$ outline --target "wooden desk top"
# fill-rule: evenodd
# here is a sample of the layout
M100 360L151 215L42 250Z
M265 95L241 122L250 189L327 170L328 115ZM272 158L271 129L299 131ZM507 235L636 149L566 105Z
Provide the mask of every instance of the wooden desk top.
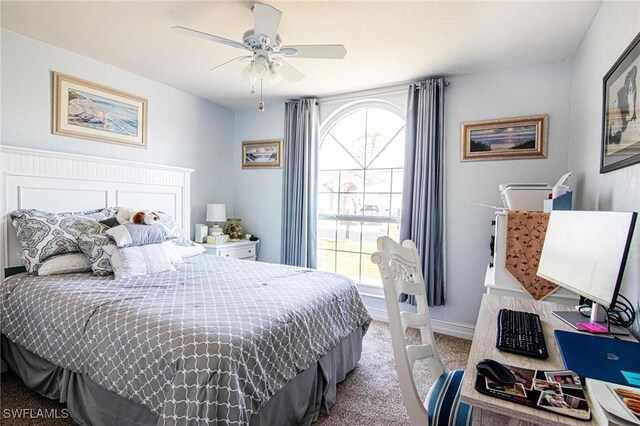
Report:
M551 314L554 310L566 311L568 306L551 303L485 294L482 300L478 319L461 389L461 401L479 408L521 420L541 425L597 425L592 412L592 419L589 423L549 412L528 407L481 394L475 390L476 370L475 366L479 360L486 358L493 359L499 362L530 369L551 370L564 370L564 365L554 335L554 330L560 329L570 331L575 330ZM497 319L498 311L503 308L540 314L549 356L548 360L541 360L500 351L495 347L497 328Z

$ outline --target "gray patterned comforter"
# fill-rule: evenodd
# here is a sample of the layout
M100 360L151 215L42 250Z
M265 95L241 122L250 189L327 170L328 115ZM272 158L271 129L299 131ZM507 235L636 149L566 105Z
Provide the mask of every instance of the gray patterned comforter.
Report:
M86 375L106 389L146 406L159 416L159 424L247 424L251 415L300 372L312 364L358 327L367 327L370 318L354 285L347 279L338 275L293 267L229 259L205 254L185 261L178 271L114 281L108 277L98 277L87 274L70 274L45 277L34 277L22 274L8 278L1 285L0 331L13 341L53 363Z

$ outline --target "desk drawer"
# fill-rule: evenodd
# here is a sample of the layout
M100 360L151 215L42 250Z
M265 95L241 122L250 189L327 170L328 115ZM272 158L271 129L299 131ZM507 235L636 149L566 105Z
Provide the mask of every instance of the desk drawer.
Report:
M247 247L243 248L230 249L220 250L219 255L223 257L227 257L239 259L244 259L255 260L255 249L252 247Z

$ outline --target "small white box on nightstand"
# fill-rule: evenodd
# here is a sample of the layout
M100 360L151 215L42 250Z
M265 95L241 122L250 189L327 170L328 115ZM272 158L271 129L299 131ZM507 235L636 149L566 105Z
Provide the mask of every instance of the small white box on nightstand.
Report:
M206 225L202 224L195 224L195 234L194 238L196 242L200 243L204 243L207 236L208 231L208 227Z

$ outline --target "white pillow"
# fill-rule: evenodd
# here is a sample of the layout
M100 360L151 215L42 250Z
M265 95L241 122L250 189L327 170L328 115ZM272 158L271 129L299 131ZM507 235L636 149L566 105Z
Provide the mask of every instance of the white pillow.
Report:
M64 254L52 257L44 261L39 268L36 275L45 276L57 274L76 273L91 271L91 264L86 256L81 253L71 253L69 254Z
M108 245L103 248L107 255L109 256L116 280L137 276L159 273L169 271L177 271L171 261L171 256L166 248L159 244L149 244L149 245L118 248L113 245Z
M196 244L192 246L188 246L176 244L172 241L168 243L170 243L175 247L182 258L186 258L198 255L205 252L206 250L202 245Z
M183 259L178 248L178 246L171 241L166 241L161 244L166 251L170 258L171 263L174 265L179 265L184 263Z

